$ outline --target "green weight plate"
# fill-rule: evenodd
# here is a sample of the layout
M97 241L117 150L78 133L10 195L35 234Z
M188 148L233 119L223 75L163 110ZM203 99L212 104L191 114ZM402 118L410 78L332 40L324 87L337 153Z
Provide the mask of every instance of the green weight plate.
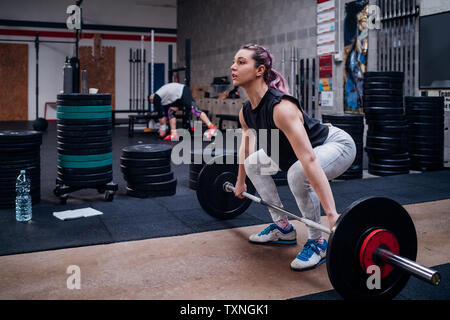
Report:
M57 105L68 106L96 106L107 105L111 105L111 99L107 99L103 100L99 99L100 100L58 100L56 101Z
M57 112L57 119L104 119L111 118L112 116L112 112L83 113L75 113Z
M112 106L110 105L94 106L64 106L58 105L57 108L57 112L60 112L64 114L67 113L81 113L79 114L86 113L91 113L108 112L112 111Z
M95 161L75 161L59 160L58 158L57 162L58 166L60 166L64 168L91 168L102 167L110 165L112 165L112 159L99 160Z
M57 159L62 161L79 162L90 162L95 161L108 160L112 161L112 156L113 156L112 152L108 152L110 153L101 154L89 155L73 155L57 154Z

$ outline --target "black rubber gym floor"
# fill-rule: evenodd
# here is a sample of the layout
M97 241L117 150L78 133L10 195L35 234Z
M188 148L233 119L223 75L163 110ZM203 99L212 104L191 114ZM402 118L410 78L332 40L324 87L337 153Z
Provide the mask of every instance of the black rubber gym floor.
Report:
M85 189L72 193L66 205L62 205L53 193L55 186L57 168L56 145L56 123L50 121L48 130L44 134L41 149L41 202L33 207L33 219L29 224L16 223L14 209L0 210L0 255L5 255L118 242L179 235L267 223L272 222L266 208L253 203L243 215L232 220L220 221L209 216L201 208L196 198L195 192L188 187L189 165L171 165L177 180L177 191L175 196L141 199L127 196L125 190L126 183L119 168L122 147L140 143L162 143L155 135L136 133L132 139L127 136L127 128L117 126L113 132L113 149L114 155L113 172L114 182L120 185L113 202L105 202L95 189ZM356 200L369 195L390 197L403 205L446 199L450 198L450 169L440 171L364 179L331 182L338 212ZM53 212L81 208L90 207L102 211L104 215L67 221L60 221L52 215ZM414 291L420 286L420 291L427 290L428 285L414 279L410 281L398 299L415 299ZM295 213L299 212L288 186L279 186L279 194L284 206ZM450 292L447 281L442 281L441 290L431 290L424 294L432 299L450 299ZM0 130L31 130L31 122L0 123ZM340 299L335 291L329 291L300 299ZM437 266L444 280L450 278L450 265ZM421 299L425 296L421 291Z

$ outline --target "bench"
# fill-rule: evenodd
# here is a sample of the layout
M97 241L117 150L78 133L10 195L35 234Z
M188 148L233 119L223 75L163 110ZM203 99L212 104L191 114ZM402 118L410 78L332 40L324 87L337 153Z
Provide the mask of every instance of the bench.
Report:
M148 112L149 113L142 113L134 115L129 115L128 128L128 135L129 137L133 137L134 133L134 125L137 123L144 123L148 126L149 122L153 119L153 120L158 121L158 115L157 111L152 113Z

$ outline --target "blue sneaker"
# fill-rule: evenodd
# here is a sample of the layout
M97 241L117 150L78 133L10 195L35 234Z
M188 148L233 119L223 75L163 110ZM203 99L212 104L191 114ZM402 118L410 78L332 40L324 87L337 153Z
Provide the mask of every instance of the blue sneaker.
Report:
M288 230L284 230L274 223L272 223L261 232L257 234L254 234L249 237L249 241L253 243L264 244L296 244L296 231L291 224Z
M302 271L312 269L320 265L325 262L326 258L327 241L324 239L323 245L314 240L310 239L305 244L303 249L291 263L291 269L298 271Z

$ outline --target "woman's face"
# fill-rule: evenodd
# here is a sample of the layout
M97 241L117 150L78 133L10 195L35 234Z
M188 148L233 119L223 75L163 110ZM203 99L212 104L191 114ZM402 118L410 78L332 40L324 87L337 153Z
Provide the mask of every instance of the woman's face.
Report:
M232 81L234 86L240 86L244 87L248 84L260 77L264 74L265 68L264 66L255 67L255 61L252 57L254 53L252 50L244 49L240 49L236 54L233 60L233 63L230 68L232 72Z

